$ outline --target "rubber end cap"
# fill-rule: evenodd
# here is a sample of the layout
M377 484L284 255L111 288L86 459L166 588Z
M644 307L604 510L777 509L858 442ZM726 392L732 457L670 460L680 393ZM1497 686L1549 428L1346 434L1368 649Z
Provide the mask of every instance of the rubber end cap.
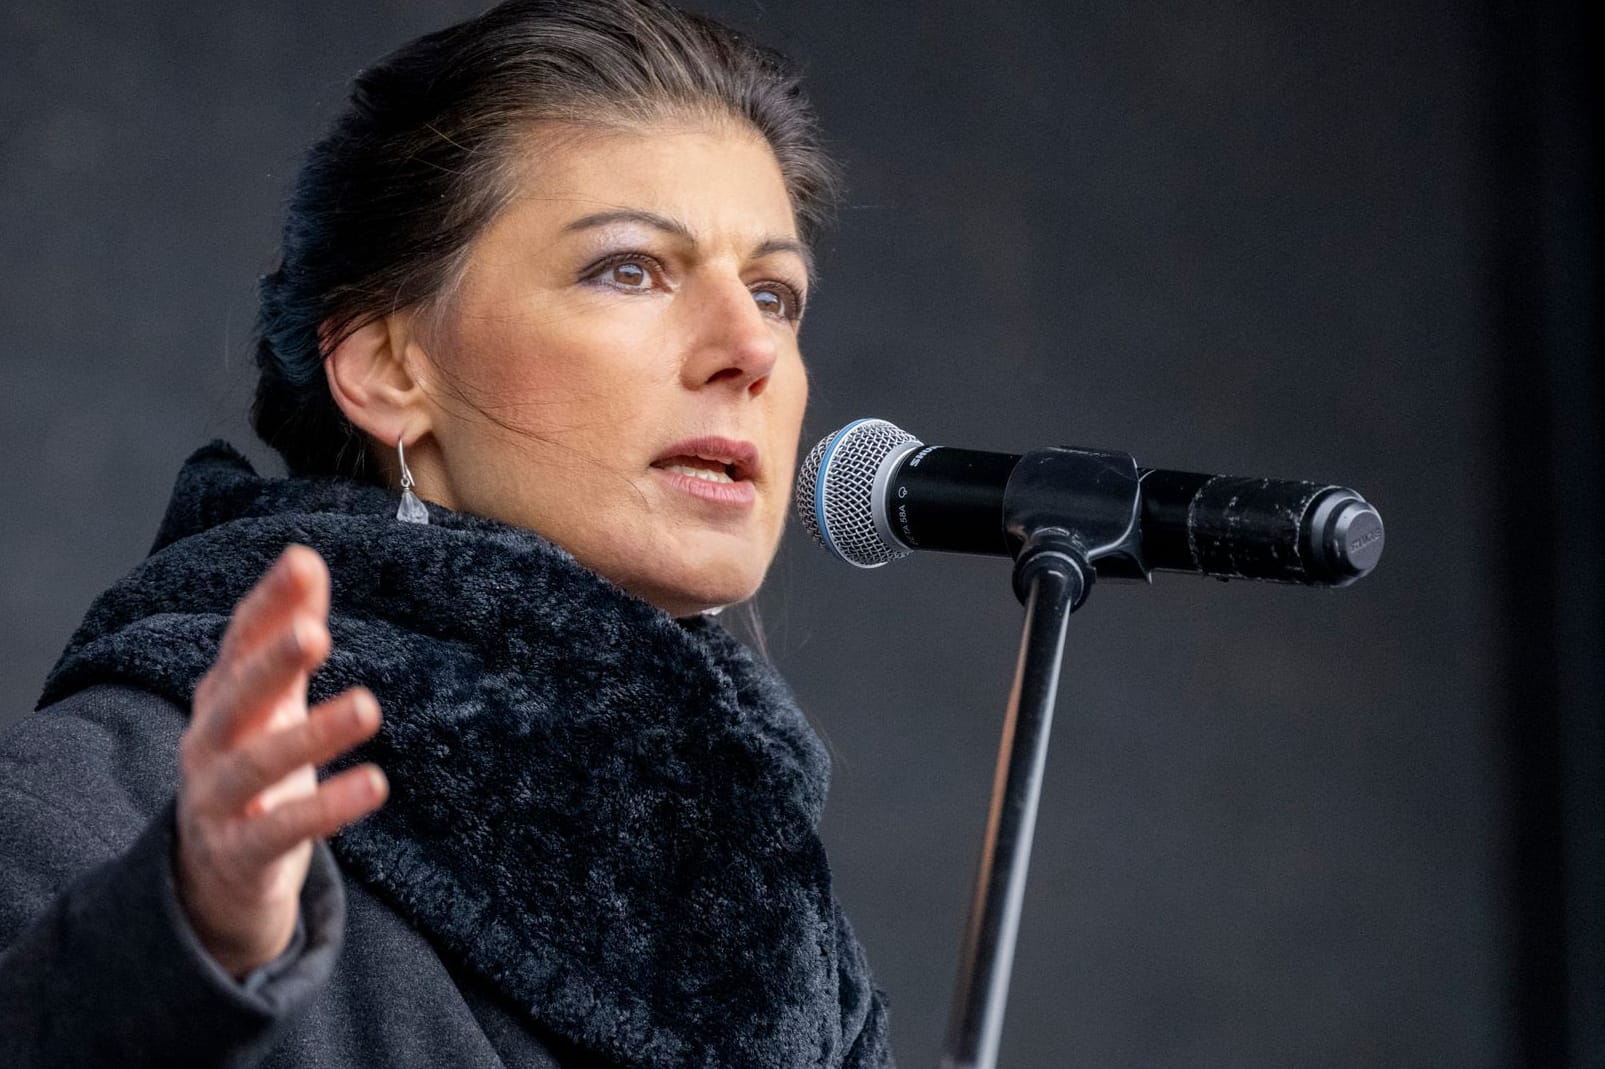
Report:
M1381 556L1385 542L1383 525L1377 510L1363 500L1352 500L1342 505L1331 519L1327 528L1326 547L1329 561L1339 573L1356 578L1363 576L1375 568Z

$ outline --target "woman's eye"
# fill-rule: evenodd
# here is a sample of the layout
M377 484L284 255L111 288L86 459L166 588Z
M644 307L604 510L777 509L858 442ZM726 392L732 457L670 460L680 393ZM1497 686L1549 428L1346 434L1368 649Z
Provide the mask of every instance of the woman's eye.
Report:
M790 322L799 318L801 310L801 302L795 291L790 286L776 283L768 283L753 290L754 299L764 313Z
M602 274L612 283L622 288L631 289L647 289L651 283L651 275L644 266L636 262L620 262L605 268Z
M644 253L630 252L611 256L587 268L581 277L583 282L629 292L647 292L658 288L666 280L663 268L656 260Z

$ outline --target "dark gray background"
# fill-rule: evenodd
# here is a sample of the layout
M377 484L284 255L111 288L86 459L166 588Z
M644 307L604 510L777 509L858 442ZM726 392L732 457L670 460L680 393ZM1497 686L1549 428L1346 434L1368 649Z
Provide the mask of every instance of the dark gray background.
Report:
M819 250L824 277L804 337L815 385L805 444L853 417L881 414L934 443L1017 451L1051 443L1125 448L1153 467L1327 479L1360 488L1386 516L1390 545L1376 575L1340 593L1162 577L1150 587L1103 585L1073 622L1001 1059L1006 1066L1484 1066L1605 1064L1600 1007L1600 617L1597 120L1582 78L1594 50L1580 5L1136 3L938 5L737 3L701 4L801 58L852 190L838 228ZM0 723L22 715L92 596L143 557L181 460L207 437L224 436L276 469L246 428L255 276L272 266L285 183L358 68L411 36L476 11L476 3L289 4L10 4L0 21ZM841 895L892 1001L894 1040L905 1067L936 1064L1020 623L1005 561L930 556L866 574L834 564L791 532L761 601L773 652L834 749L837 770L826 830Z

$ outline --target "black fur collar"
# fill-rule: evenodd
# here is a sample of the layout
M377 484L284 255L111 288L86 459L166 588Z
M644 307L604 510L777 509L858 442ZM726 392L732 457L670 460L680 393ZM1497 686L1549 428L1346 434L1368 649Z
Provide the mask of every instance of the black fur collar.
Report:
M427 527L397 522L394 496L379 488L337 479L263 480L230 446L217 441L194 454L182 472L150 558L96 601L47 682L41 706L96 682L131 681L187 707L234 604L291 540L321 552L333 574L332 656L312 680L313 701L360 682L375 691L385 712L385 728L355 759L376 759L392 781L391 799L381 811L337 836L332 845L345 870L373 887L430 937L436 948L481 973L547 1028L615 1062L651 1067L888 1065L884 1014L861 954L831 894L828 866L816 832L828 781L827 756L781 680L710 620L678 621L587 571L568 554L528 531L432 506Z

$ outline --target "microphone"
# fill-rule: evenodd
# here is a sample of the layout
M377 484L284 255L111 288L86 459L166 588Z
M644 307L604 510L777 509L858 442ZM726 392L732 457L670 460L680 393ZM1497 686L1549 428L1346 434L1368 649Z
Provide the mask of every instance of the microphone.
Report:
M1375 569L1384 545L1383 525L1378 512L1353 490L1324 483L1245 478L1139 468L1127 453L1054 448L1020 455L930 446L885 420L861 418L822 439L805 458L798 475L794 502L801 522L818 544L854 566L873 569L918 549L1015 556L1035 525L1097 530L1096 543L1082 548L1099 577L1147 579L1151 570L1322 586L1345 586Z

